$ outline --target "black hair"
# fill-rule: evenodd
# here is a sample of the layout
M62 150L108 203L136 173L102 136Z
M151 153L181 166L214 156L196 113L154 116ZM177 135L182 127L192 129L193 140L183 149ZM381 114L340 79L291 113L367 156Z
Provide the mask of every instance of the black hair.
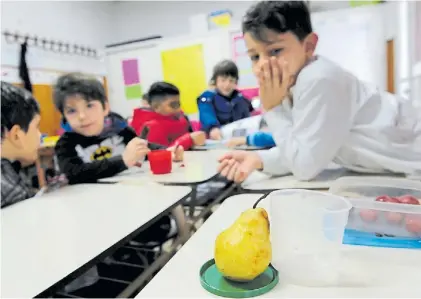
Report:
M266 42L268 41L267 36L267 31L270 30L279 34L282 33L291 32L301 41L313 31L312 29L310 13L309 9L305 1L261 1L250 8L246 13L243 19L242 26L243 34L250 33L256 40Z
M231 60L224 60L215 65L215 66L213 70L213 74L211 80L215 85L217 78L218 77L222 76L223 77L227 76L235 78L237 81L239 78L239 73L237 65Z
M147 93L144 93L142 96L142 100L149 102L149 98Z
M91 101L95 100L100 101L104 108L107 101L106 94L105 90L102 84L96 78L92 77L79 73L69 73L59 77L54 87L53 95L56 108L63 114L63 110L65 105L65 101L72 96L80 96L87 101Z
M167 99L166 98L166 97L171 96L176 96L180 95L180 92L178 88L174 85L170 83L166 82L159 81L152 84L147 94L148 102L149 104L161 102Z
M5 133L11 130L14 125L19 125L21 129L27 132L30 124L36 115L40 115L40 109L38 103L31 93L19 87L17 87L9 83L1 81L1 139L3 139Z

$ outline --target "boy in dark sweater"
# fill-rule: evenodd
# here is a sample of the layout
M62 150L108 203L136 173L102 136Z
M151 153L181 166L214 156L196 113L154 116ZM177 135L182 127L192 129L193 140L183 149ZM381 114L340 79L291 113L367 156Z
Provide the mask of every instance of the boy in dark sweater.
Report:
M31 94L25 90L5 82L1 82L1 208L24 200L34 196L35 192L30 186L28 180L22 172L20 167L30 165L34 163L38 156L38 150L40 145L41 135L39 130L40 116L40 110L38 104Z
M72 73L61 76L54 87L54 101L57 108L69 125L69 130L65 132L57 143L55 150L61 172L65 174L70 184L95 183L99 179L115 175L131 167L137 166L145 159L148 152L155 149L165 149L165 146L149 143L145 140L138 138L134 130L125 124L121 125L121 118L111 113L103 85L96 79L77 73ZM145 230L133 239L141 243L155 242L162 243L169 237L174 220L168 215L164 215ZM75 280L69 288L76 289L85 286L82 278L82 283ZM174 159L178 159L183 153L183 147L178 147ZM89 275L97 276L95 269L91 269L92 273ZM119 120L120 122L111 121L112 119Z
M61 76L56 83L54 90L54 100L56 106L71 127L72 131L63 134L57 144L55 149L60 169L66 176L70 184L85 183L94 183L99 179L115 175L131 167L138 166L139 162L143 161L150 150L166 148L166 146L150 143L137 137L136 133L129 127L111 126L103 121L110 112L108 103L103 85L97 79L88 77L77 73L72 73ZM175 159L179 159L182 155L183 148L168 148L175 151Z

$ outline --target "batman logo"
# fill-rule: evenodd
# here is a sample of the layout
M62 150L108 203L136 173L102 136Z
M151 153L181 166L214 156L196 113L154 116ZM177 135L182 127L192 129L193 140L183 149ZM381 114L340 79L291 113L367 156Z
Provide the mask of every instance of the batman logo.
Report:
M112 156L112 150L110 147L106 146L101 146L92 153L91 157L91 161L99 161L105 159L111 158Z

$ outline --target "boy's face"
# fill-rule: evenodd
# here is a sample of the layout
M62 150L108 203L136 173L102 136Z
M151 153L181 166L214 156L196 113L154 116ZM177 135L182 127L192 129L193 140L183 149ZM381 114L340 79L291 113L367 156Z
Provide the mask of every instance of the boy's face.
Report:
M178 95L174 95L176 96L166 96L164 100L155 106L154 109L157 113L164 115L170 115L179 113L181 109L180 108L180 99Z
M219 92L223 95L229 97L237 87L237 80L234 78L230 76L218 76L215 81L215 85Z
M78 95L74 95L76 96L71 96L66 99L63 111L65 117L68 122L72 128L75 132L85 136L96 136L100 135L104 128L104 121L105 117L109 114L109 107L108 103L103 104L98 100L94 100L88 101Z
M313 56L317 43L317 36L313 33L310 34L301 42L293 33L289 32L279 34L271 30L267 30L266 34L266 38L268 42L264 42L257 40L247 31L244 35L244 39L248 50L248 54L252 61L253 67L253 71L256 76L261 71L263 63L269 60L273 55L281 63L284 59L288 64L289 70L293 75L297 75L299 71L303 68L307 61Z
M8 132L7 137L13 146L14 149L16 149L16 156L19 161L24 164L32 164L37 158L41 140L41 134L39 130L40 119L41 119L39 114L36 114L30 123L27 131L26 132L16 125Z

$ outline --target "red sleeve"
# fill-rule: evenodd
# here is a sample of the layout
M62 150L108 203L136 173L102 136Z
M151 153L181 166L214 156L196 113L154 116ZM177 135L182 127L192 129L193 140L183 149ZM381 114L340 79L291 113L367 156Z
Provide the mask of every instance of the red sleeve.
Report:
M168 141L165 134L166 133L162 130L162 126L156 121L150 121L145 124L149 127L149 133L147 138L148 142L155 143L163 145L168 146ZM143 125L142 128L140 129L143 129Z
M176 144L183 146L184 150L188 150L193 147L193 141L190 135L190 133L186 133L175 140L170 146L172 146Z
M140 120L139 114L141 113L140 110L141 109L134 109L133 116L131 124L131 126L135 131L137 135L139 135L141 131L142 127L141 118Z

